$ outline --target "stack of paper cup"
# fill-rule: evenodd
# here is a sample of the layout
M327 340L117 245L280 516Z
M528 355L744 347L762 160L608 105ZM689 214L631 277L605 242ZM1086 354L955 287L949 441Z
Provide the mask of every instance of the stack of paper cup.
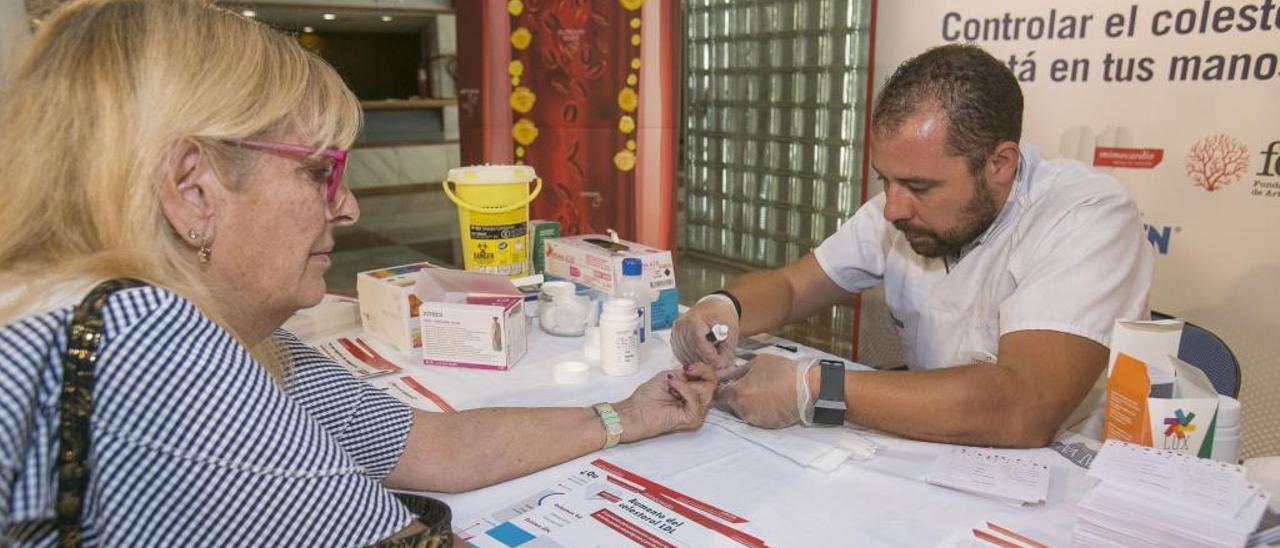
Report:
M1218 461L1234 463L1238 462L1241 439L1240 423L1241 413L1241 405L1238 400L1224 395L1219 395L1219 403L1212 447L1211 458Z
M1271 513L1280 514L1280 456L1270 456L1268 457L1256 457L1244 461L1246 477L1249 481L1259 484L1263 489L1271 495L1269 506Z

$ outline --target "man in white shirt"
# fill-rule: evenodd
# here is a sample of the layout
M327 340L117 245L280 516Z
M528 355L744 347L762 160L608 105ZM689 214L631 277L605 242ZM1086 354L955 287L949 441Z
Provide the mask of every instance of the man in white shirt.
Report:
M780 427L802 422L854 423L916 439L981 446L1041 447L1060 431L1101 410L1101 391L1095 386L1106 366L1110 334L1115 319L1145 318L1154 254L1142 236L1140 214L1118 181L1071 160L1044 160L1032 146L1020 143L1023 101L1019 85L1006 66L976 46L947 44L903 63L883 88L872 115L871 163L885 187L811 254L781 269L745 274L722 291L703 298L677 321L671 340L681 362L706 361L723 370L725 382L717 396L734 412L756 426ZM844 371L843 366L764 358L736 371L732 368L736 339L802 319L881 282L911 371ZM729 339L714 345L707 334L716 323L729 326Z

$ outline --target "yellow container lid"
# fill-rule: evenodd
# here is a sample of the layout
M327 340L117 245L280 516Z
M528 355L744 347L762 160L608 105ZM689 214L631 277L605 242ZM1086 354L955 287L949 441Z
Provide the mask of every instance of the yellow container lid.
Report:
M478 166L468 166L449 169L446 179L456 184L499 184L528 183L533 181L536 177L535 171L532 167L524 165L482 165Z

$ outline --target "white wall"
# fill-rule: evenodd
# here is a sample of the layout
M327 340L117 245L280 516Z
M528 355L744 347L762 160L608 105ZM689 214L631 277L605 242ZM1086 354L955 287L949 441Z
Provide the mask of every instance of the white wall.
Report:
M1280 229L1280 106L1279 28L1275 27L1276 12L1269 12L1270 29L1241 30L1236 24L1249 25L1237 16L1263 3L1250 0L1215 0L1204 32L1199 21L1207 4L1199 0L1137 0L1128 3L1103 0L1030 0L1018 3L995 0L897 0L879 2L875 75L877 90L901 61L963 33L966 20L978 20L970 28L981 29L986 19L1024 18L1021 37L978 38L976 42L1001 59L1035 59L1035 80L1021 82L1026 100L1023 137L1037 144L1046 157L1072 157L1091 163L1096 146L1160 150L1164 159L1148 168L1103 168L1126 185L1150 226L1148 236L1160 251L1151 296L1152 307L1202 325L1224 338L1243 365L1244 457L1280 453L1280 350L1280 247L1272 241ZM1248 151L1237 179L1210 192L1194 183L1188 173L1192 148L1208 136L1225 133ZM1174 56L1249 55L1262 61L1249 79L1187 81L1169 76ZM1046 25L1051 14L1059 31L1067 24L1062 16L1092 16L1083 36L1032 39L1026 35L1027 24ZM1149 58L1150 78L1124 82L1103 72L1108 54L1113 60ZM1051 70L1054 59L1082 59L1089 64L1088 81L1053 81ZM1186 24L1187 33L1159 33L1169 22ZM1235 14L1235 23L1220 22L1221 33L1213 30L1214 18ZM1020 75L1031 66L1019 61L1013 72ZM883 311L866 310L863 318L879 317ZM1107 36L1108 20L1115 21L1114 36ZM1257 21L1261 11L1248 13ZM864 347L877 341L864 338Z
M8 70L29 38L29 24L23 2L19 0L2 0L0 4L0 78L7 74Z
M357 189L440 182L446 178L448 169L460 166L460 154L458 142L397 146L363 147L352 150L343 180L352 188Z

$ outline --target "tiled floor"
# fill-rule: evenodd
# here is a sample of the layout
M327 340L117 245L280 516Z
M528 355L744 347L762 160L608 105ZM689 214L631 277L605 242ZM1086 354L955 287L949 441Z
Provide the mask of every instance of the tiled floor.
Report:
M437 185L421 185L405 191L391 193L383 191L357 193L361 209L361 218L357 225L337 230L333 265L326 276L330 293L355 295L355 274L360 271L426 260L444 266L461 268L461 259L456 210ZM777 335L843 356L850 354L854 310L849 306L838 306L829 314L821 315L778 329ZM677 282L682 304L690 304L698 298L725 285L745 271L710 258L677 251L675 259Z

